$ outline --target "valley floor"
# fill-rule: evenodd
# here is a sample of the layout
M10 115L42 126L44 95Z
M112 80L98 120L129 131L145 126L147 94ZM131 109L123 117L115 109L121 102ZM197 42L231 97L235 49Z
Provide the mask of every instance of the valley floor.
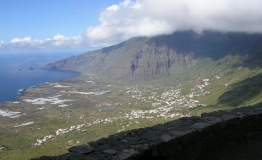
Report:
M26 89L18 99L0 104L0 159L27 159L39 157L43 155L57 155L65 153L69 147L76 145L83 144L122 131L150 126L157 124L162 123L186 116L190 116L205 111L205 106L215 103L212 99L217 99L217 95L211 92L215 90L211 86L224 80L217 76L212 79L202 79L200 84L195 84L194 80L188 81L182 84L175 81L167 85L156 82L158 81L144 82L141 84L130 84L103 80L95 75L85 73L75 78L60 81L56 83L46 83L42 85ZM226 90L227 86L223 83L221 89ZM208 103L209 97L213 97Z

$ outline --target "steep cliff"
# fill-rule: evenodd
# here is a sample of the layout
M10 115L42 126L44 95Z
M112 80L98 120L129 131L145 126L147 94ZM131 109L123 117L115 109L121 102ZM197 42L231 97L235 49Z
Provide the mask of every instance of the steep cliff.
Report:
M213 76L239 66L246 67L256 67L262 65L262 34L232 33L226 33L206 31L199 34L192 31L184 31L182 32L176 32L171 35L165 35L148 38L145 37L133 38L119 44L109 47L94 51L88 52L84 54L55 62L47 65L43 69L68 70L74 70L82 72L89 71L94 71L105 74L110 78L121 79L131 79L144 80L173 75L174 76L187 75L190 77L205 76Z

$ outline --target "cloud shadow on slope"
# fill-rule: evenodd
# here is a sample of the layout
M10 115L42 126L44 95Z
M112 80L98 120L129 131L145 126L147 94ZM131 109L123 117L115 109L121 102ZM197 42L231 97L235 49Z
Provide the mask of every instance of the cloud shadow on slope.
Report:
M178 32L175 32L171 35L166 35L158 36L154 37L148 41L149 44L154 42L157 47L166 46L171 49L177 52L177 53L186 55L194 52L194 58L206 57L211 58L214 60L217 60L224 57L229 54L235 55L238 54L255 54L262 51L262 34L253 34L234 32L227 32L227 33L212 31L204 31L201 33L197 33L193 31L182 31Z

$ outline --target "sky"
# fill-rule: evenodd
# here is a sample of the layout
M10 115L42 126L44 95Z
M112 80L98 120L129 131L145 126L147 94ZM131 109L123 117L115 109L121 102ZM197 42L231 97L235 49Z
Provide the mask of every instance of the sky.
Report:
M153 36L166 34L170 34L176 31L193 30L200 33L204 30L212 30L224 32L237 32L262 33L262 0L161 0L102 0L96 1L92 0L0 0L0 53L12 51L19 51L23 52L32 51L79 51L83 52L100 48L116 44L133 37L144 36Z

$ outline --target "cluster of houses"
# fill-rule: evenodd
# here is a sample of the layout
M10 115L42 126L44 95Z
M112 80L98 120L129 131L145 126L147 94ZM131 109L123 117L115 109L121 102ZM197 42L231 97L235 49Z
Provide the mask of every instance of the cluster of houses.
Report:
M53 139L60 135L62 135L70 132L74 130L76 130L80 131L82 127L91 125L87 123L85 123L81 124L72 126L70 126L70 128L61 129L57 129L56 134L54 135L48 135L44 137L41 139L37 139L35 143L33 144L36 146L38 146L50 139Z
M195 85L195 86L192 90L191 88L192 92L188 95L188 97L193 98L195 95L195 97L199 96L203 96L211 93L209 91L205 91L204 88L212 83L209 83L209 79L204 79L201 81L205 82L203 84Z
M204 83L206 84L196 85L192 90L191 88L192 92L186 95L182 95L181 93L181 89L174 89L168 90L162 93L161 96L157 95L157 93L155 92L151 92L151 95L147 97L143 96L145 94L139 90L134 91L132 90L127 91L126 93L131 95L132 98L136 98L138 100L142 100L145 102L151 102L153 108L160 106L162 105L160 104L165 104L166 106L164 107L168 107L172 106L172 108L177 108L186 107L193 108L199 105L200 105L199 101L192 98L194 97L203 96L210 93L209 91L205 91L204 88L206 86L210 84L211 83ZM205 104L200 104L203 105Z
M126 119L131 121L141 119L163 118L186 117L191 115L186 115L177 111L182 107L187 107L191 108L195 107L199 105L199 101L193 99L193 97L200 96L211 93L203 89L210 84L208 79L203 79L204 84L200 84L196 85L192 90L192 92L186 95L182 95L181 92L182 92L180 88L167 90L160 95L159 92L153 90L143 89L143 90L127 88L126 94L137 100L141 100L145 102L150 102L152 105L152 109L146 110L132 110L124 113L120 113L121 115L116 117L98 118L88 123L84 123L79 125L71 126L69 128L61 129L57 129L54 135L48 135L43 138L36 141L35 145L40 145L45 142L49 139L55 138L57 136L65 134L75 130L81 131L81 128L89 126L96 124L105 123L110 123L121 120ZM49 97L49 99L44 99L26 100L27 102L36 103L49 101L54 103L59 101L58 96L54 97ZM104 91L100 92L73 92L80 94L88 94L101 95L110 91ZM152 93L149 96L144 92L148 92ZM89 83L94 83L94 81L86 81ZM56 87L61 87L63 86L56 85ZM126 128L122 125L123 129L121 131ZM125 125L129 127L129 124Z
M65 134L70 132L74 130L81 131L81 128L84 127L90 126L95 124L106 123L110 123L123 119L131 120L140 119L150 119L158 117L162 118L177 117L177 116L182 117L189 116L191 115L186 115L179 113L170 114L169 112L173 110L173 108L172 107L168 107L164 106L166 107L160 107L155 109L147 110L133 110L117 117L110 117L102 119L99 119L99 118L89 123L85 123L77 125L70 126L69 128L61 129L57 129L55 133L55 135L48 135L41 139L37 139L35 143L33 144L36 146L38 146L50 139L56 138L57 136ZM129 124L126 125L129 126Z
M35 143L34 144L35 146L39 146L43 143L47 141L49 139L53 139L57 137L54 135L49 135L47 136L46 136L42 139L37 139Z

